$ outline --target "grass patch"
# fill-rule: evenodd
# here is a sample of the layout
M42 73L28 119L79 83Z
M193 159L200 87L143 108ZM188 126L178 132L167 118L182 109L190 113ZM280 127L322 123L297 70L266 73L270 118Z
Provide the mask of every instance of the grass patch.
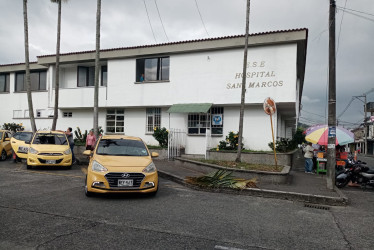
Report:
M236 163L238 162L230 161L208 160L202 159L201 159L194 159L194 160L206 163L217 165L228 168L237 169L241 169L259 171L276 172L280 172L284 168L281 166L276 167L275 165L257 164L251 164L244 162Z

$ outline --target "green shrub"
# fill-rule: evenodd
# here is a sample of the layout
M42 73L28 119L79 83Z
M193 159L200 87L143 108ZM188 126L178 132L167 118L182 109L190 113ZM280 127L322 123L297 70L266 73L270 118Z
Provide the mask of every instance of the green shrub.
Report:
M299 128L298 128L292 139L285 138L281 138L281 139L276 141L276 151L279 152L288 152L292 150L297 148L298 144L303 144L301 143L305 142L305 136L303 133L303 129ZM273 142L271 142L267 144L273 151Z
M227 136L226 135L226 140L224 140L220 141L218 146L219 150L236 150L238 147L238 140L239 138L238 133L239 132L235 133L232 131L231 130ZM244 149L243 145L245 145L242 142L241 148Z
M23 131L24 129L24 127L22 123L16 124L18 123L4 123L3 128L4 130L8 130L14 132Z
M158 141L160 146L163 147L167 147L168 145L168 136L169 132L168 131L165 127L161 128L155 127L154 130L153 137Z

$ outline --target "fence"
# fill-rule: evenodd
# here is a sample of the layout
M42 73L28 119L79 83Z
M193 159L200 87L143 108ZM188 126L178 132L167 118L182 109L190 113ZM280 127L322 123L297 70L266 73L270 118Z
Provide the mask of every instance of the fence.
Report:
M169 130L168 139L168 160L173 159L176 157L180 157L182 152L183 151L185 147L186 137L186 132L180 129L171 129Z

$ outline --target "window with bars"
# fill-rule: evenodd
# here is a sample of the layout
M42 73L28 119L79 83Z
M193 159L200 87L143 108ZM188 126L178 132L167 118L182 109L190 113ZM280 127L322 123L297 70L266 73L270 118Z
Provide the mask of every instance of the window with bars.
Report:
M72 112L63 112L63 117L72 117Z
M149 134L153 134L155 127L156 127L160 128L161 124L161 108L147 108L146 111L146 133Z
M107 133L119 133L124 134L124 109L109 109L107 110L106 121L106 129Z
M212 107L208 112L207 114L193 113L188 114L188 134L206 134L206 129L207 129L211 128L212 132L212 135L222 135L223 133L223 107Z

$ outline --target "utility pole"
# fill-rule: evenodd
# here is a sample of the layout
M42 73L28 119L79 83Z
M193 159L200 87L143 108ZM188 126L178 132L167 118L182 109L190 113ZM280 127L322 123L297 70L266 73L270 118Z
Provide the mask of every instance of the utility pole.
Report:
M238 144L237 151L236 162L241 162L241 156L242 146L241 148L242 142L243 129L244 115L245 100L246 86L246 80L247 60L248 46L249 26L250 5L250 0L247 0L246 19L246 25L245 42L244 53L243 66L243 70L241 96L240 114L239 127Z
M366 123L367 117L367 102L366 93L360 96L354 96L354 98L356 98L362 102L364 103L364 123L363 121L364 129L364 151L363 151L366 156L367 154L367 127ZM365 100L361 100L362 96L364 99Z
M328 97L329 95L328 104L328 130L327 165L327 188L334 189L335 183L335 176L336 154L335 146L336 142L336 59L335 36L335 20L336 4L335 0L330 0L329 19L329 90Z

